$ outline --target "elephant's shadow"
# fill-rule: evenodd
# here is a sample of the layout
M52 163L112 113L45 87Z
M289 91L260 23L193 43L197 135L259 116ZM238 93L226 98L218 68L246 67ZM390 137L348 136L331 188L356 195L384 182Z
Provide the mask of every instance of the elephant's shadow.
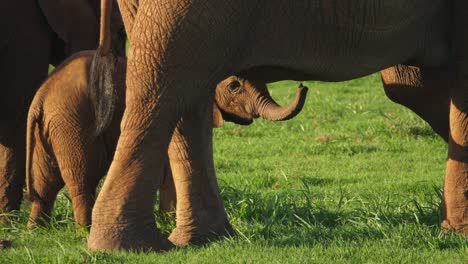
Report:
M367 201L362 198L343 193L333 201L332 197L324 197L324 194L314 194L311 188L304 188L293 191L289 190L278 194L266 193L261 193L248 186L238 188L221 183L221 193L231 222L243 238L250 240L266 240L269 244L278 246L325 245L331 245L339 242L373 241L384 240L396 233L400 236L409 236L416 229L425 229L435 237L440 236L440 189L436 189L422 200L417 198L409 198L402 204L387 197L373 201ZM319 179L305 179L304 183L320 182L319 185L332 184Z

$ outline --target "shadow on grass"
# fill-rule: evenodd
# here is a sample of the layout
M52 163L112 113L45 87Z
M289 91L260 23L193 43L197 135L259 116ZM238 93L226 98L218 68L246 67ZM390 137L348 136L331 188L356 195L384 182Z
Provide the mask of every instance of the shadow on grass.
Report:
M321 186L334 185L338 186L342 184L354 184L359 182L359 180L354 178L353 179L349 178L336 179L317 177L305 176L301 178L301 180L304 186Z
M248 188L238 189L228 186L222 187L222 195L231 221L245 239L264 241L270 244L279 246L328 245L339 243L364 243L371 241L388 240L395 240L410 247L419 247L430 244L431 247L444 248L463 247L463 240L459 238L450 239L440 239L441 235L439 226L440 220L440 189L436 188L424 198L409 198L405 200L390 196L369 201L364 200L356 196L352 197L346 191L340 189L339 196L334 199L315 198L311 190L305 184L305 188L285 195L265 194Z
M423 127L410 127L408 133L409 134L414 137L423 137L438 138L438 135L429 127L425 126Z
M314 193L312 186L331 183L328 179L303 178L303 187L297 190L290 189L283 193L259 191L248 185L242 188L222 185L222 195L230 220L238 234L233 240L243 243L253 241L279 247L310 246L319 245L324 246L343 245L356 243L365 246L375 243L381 243L410 248L450 249L467 247L466 239L457 236L440 234L440 188L434 187L433 191L422 197L401 198L396 194L366 200L358 196L354 196L342 185L337 186L337 192L327 195ZM16 239L24 236L47 237L51 234L63 235L63 243L82 244L81 240L82 236L75 233L73 219L69 213L71 209L63 205L52 218L51 223L47 228L41 228L31 233L24 228L28 216L25 211L15 214L16 219L10 224L0 226L0 234L4 235L2 239ZM158 215L158 225L165 234L169 234L175 225L174 215ZM93 259L94 253L87 257ZM64 199L67 206L68 200Z

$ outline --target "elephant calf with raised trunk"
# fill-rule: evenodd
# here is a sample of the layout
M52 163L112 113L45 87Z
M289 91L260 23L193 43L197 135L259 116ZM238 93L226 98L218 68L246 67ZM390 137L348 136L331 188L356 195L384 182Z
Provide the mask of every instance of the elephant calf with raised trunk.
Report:
M114 105L112 121L98 132L89 88L90 76L90 68L93 62L93 51L84 51L74 55L58 68L41 87L34 98L29 113L27 127L27 185L32 204L29 226L37 222L42 218L50 215L57 194L65 184L69 191L73 206L75 218L78 224L86 226L91 225L91 211L94 201L95 191L99 181L105 174L112 160L120 133L120 123L125 106L125 74L126 63L124 57L117 60L113 78L114 90L117 100ZM251 123L254 118L261 116L271 120L284 120L294 117L302 108L306 96L307 88L300 86L295 100L290 106L280 107L274 102L263 83L253 83L235 76L231 76L218 84L216 90L213 121L216 127L222 126L224 120L246 125ZM165 176L160 189L161 199L161 209L166 211L175 209L175 195L170 168L166 164Z

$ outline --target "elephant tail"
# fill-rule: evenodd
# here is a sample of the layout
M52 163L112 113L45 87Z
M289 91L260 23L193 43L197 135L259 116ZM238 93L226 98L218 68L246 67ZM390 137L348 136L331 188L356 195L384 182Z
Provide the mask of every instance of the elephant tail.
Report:
M111 48L111 26L112 0L101 0L101 21L99 46L93 56L90 68L90 76L88 88L91 101L94 109L95 117L95 134L96 136L102 133L102 131L108 127L112 119L117 98L114 83L114 77L116 65L116 57Z
M33 156L36 143L35 140L35 133L36 127L42 118L43 114L43 100L41 95L40 97L40 90L35 97L29 109L27 120L26 133L26 174L26 191L28 195L30 200L37 196L34 190L33 174L32 170Z
M106 56L110 53L111 47L111 23L112 5L112 1L114 0L101 0L101 9L100 24L99 47L100 52L101 56Z

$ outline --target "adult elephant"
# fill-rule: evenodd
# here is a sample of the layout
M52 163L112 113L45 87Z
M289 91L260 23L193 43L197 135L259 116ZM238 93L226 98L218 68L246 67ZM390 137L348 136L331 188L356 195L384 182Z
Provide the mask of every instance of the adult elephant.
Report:
M150 1L140 0L138 8L132 0L118 0L131 45L128 64L126 109L121 125L122 130L115 156L93 211L93 220L88 247L95 250L111 250L127 248L160 250L171 247L171 243L181 245L202 241L214 236L229 233L231 228L221 201L213 167L211 121L209 117L215 84L233 72L252 80L272 81L284 79L311 79L327 81L338 81L352 79L384 69L397 64L413 64L425 69L447 66L452 68L451 87L449 158L444 189L444 228L466 233L468 220L468 172L467 87L463 80L468 72L468 54L463 43L468 39L467 6L460 0L448 1L443 0L383 1L368 0L320 1L245 0L231 1L169 0ZM167 240L156 227L153 214L153 198L162 173L165 152L168 147L177 193L177 225Z
M49 64L57 65L67 56L80 50L93 49L97 46L100 8L100 0L38 0L36 1L3 1L1 10L0 23L2 27L2 37L0 37L0 78L2 83L0 101L0 213L18 210L21 202L24 183L25 146L25 127L27 110L34 94L42 82L47 76ZM125 36L119 12L113 14L115 31L120 31L115 47L122 55L125 47ZM0 217L1 222L7 220Z

